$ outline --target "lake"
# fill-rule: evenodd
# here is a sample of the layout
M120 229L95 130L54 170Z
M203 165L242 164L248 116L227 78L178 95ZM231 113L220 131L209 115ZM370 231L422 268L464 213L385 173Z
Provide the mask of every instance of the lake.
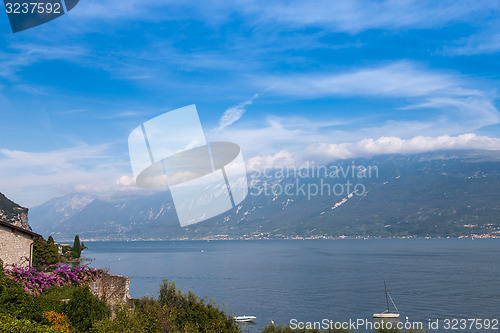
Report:
M360 319L371 319L373 313L379 313L387 309L384 288L384 280L403 320L408 315L410 323L422 322L426 331L429 320L438 320L439 331L445 331L446 319L500 319L500 239L344 239L336 240L171 241L143 242L86 242L85 257L94 259L89 266L107 269L112 273L128 276L131 281L130 293L132 297L156 294L163 277L175 281L177 287L186 292L190 290L199 296L206 296L224 304L235 315L257 315L256 325L243 325L246 331L255 332L271 321L288 324L292 318L300 322L319 322L325 319L341 322ZM451 329L446 332L461 331Z

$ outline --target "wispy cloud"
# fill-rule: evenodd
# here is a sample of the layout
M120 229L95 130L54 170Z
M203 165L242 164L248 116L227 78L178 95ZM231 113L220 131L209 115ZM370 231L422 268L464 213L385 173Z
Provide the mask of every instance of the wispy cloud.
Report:
M424 109L432 109L433 113L426 118L421 114L419 122L427 122L431 127L442 130L446 128L450 130L447 134L455 134L473 130L500 122L500 114L494 105L495 93L480 89L477 82L470 82L459 75L428 70L415 63L404 61L379 67L355 69L345 73L315 74L304 74L288 76L270 77L262 80L261 85L268 84L274 86L273 91L283 95L308 99L326 97L350 98L363 97L379 98L387 101L392 100L401 105L392 111L399 109L403 112L417 112Z
M222 116L219 121L219 125L216 131L219 131L223 129L237 121L243 116L246 111L248 106L252 104L254 100L260 96L260 94L255 94L252 98L241 103L233 106L227 109Z
M129 171L129 161L118 160L111 152L109 145L89 145L82 144L68 148L43 152L33 152L5 149L0 149L0 163L2 192L8 193L11 198L19 203L30 207L41 203L55 196L62 195L73 192L86 192L97 193L118 191L125 185L122 178L121 182L116 181Z
M359 0L342 0L336 1L320 0L312 1L275 1L271 3L263 1L243 1L238 4L245 13L256 15L262 21L272 22L297 26L314 26L328 28L334 31L357 33L369 29L428 28L442 26L450 22L469 22L476 18L487 18L494 11L500 9L500 5L495 2L485 0L479 1L442 1L438 3L434 1L418 0L397 1L391 0L381 1Z
M472 55L493 54L500 52L500 34L498 31L498 24L496 24L495 29L491 30L487 30L478 34L473 35L459 40L454 43L454 45L449 45L444 48L442 52L447 55L464 55L468 56Z
M230 13L237 13L247 18L253 24L278 26L313 26L327 28L336 31L355 33L369 29L426 28L442 26L450 22L470 22L475 19L488 18L492 11L500 10L500 5L494 1L483 0L447 1L436 2L428 0L411 0L401 1L389 0L381 1L359 0L345 0L331 1L327 0L299 1L286 1L242 0L234 2L222 2L214 0L209 0L201 2L192 0L172 0L168 1L156 0L141 2L130 0L87 0L79 5L78 9L70 13L76 18L101 18L109 20L126 19L133 19L141 21L156 21L160 19L160 8L170 9L162 14L161 20L178 20L183 18L187 15L210 22L210 24L227 22Z
M49 60L68 60L73 61L86 54L86 50L82 47L78 46L57 46L43 45L40 43L16 43L9 46L11 53L3 53L0 57L2 60L0 63L0 77L10 80L16 80L15 74L23 68L33 64Z
M267 84L273 86L275 91L283 94L311 98L336 95L341 96L358 96L403 97L420 97L438 93L475 95L480 92L476 90L464 89L459 90L462 79L454 75L427 70L414 63L406 61L398 61L384 66L360 68L341 73L314 73L264 78L262 84Z
M94 0L89 0L85 1L82 1L77 8L79 10L73 10L70 14L77 19L86 18L104 18L114 20L122 18L122 19L135 18L139 20L154 20L156 16L150 17L143 15L152 12L159 7L165 7L173 4L176 1L167 1L153 0L146 2L139 2L131 0L110 0L106 1Z

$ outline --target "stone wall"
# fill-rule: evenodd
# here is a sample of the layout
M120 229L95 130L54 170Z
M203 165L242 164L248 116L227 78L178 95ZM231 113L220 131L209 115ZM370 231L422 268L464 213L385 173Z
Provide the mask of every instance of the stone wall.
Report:
M90 284L90 288L93 294L100 298L104 298L107 304L113 309L118 305L125 305L129 304L131 298L129 294L130 278L118 275L114 275L107 273L103 273L98 279Z
M31 245L33 241L32 236L21 231L0 224L0 257L3 261L4 265L15 263L19 265L25 266L29 265L32 257L32 247Z

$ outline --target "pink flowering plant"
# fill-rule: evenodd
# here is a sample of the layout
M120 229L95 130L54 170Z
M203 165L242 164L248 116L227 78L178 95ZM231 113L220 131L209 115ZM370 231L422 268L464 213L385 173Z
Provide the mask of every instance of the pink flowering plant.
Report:
M77 266L62 265L58 264L49 266L49 268L54 270L51 272L41 272L30 266L25 267L21 267L15 264L11 264L5 270L5 276L23 284L25 290L33 294L39 295L42 291L55 285L60 286L70 285L79 286L85 285L94 280L100 275L100 271L96 269L88 267L87 265Z

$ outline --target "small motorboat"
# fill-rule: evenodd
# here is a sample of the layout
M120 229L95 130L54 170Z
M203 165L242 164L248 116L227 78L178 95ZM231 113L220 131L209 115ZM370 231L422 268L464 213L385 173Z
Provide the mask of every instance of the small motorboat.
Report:
M373 314L373 318L378 318L387 319L392 318L390 319L395 319L399 318L400 314L395 304L387 290L385 280L384 282L385 292L386 296L387 310L381 313L375 314ZM389 304L388 300L390 299L396 311L396 313L391 313L389 308Z
M254 316L235 316L234 319L235 321L240 322L252 322L257 318Z

